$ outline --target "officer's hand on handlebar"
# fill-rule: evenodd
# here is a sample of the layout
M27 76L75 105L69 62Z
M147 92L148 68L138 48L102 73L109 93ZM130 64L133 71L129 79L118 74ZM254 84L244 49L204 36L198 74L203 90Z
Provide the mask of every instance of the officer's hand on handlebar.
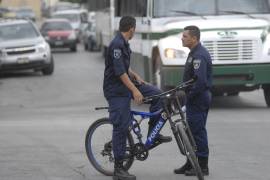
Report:
M144 97L143 96L139 90L137 89L132 92L134 100L136 103L137 104L141 104Z

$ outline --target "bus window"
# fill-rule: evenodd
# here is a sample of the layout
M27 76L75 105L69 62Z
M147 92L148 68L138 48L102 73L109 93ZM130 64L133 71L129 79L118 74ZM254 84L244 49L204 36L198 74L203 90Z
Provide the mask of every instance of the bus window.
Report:
M87 2L87 6L89 11L94 11L103 10L110 7L110 0L88 0Z
M146 12L147 2L146 0L135 0L137 1L131 0L116 0L116 2L115 2L117 6L116 10L115 8L116 16L122 16L129 15L137 17L142 17L146 16Z

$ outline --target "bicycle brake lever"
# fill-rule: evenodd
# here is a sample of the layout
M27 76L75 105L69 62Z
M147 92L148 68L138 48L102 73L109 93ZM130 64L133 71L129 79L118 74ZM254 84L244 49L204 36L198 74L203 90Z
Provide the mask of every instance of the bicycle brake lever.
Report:
M150 98L151 99L147 98L145 98L141 101L144 103L147 103L152 101L154 99Z

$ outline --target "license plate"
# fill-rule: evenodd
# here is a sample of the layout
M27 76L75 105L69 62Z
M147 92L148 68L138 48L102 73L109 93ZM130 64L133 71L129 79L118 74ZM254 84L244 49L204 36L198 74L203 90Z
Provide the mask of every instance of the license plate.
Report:
M17 61L18 64L24 64L29 63L29 59L26 57L24 58L18 58Z
M63 41L56 41L55 44L56 46L60 46L63 45Z

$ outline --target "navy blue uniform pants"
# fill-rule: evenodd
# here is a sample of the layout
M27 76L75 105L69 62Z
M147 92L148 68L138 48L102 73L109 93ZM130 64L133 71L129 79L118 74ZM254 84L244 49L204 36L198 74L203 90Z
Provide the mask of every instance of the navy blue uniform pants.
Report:
M131 112L130 106L131 96L129 97L116 97L108 98L107 100L109 104L109 120L112 122L113 126L112 140L113 144L113 150L114 156L116 160L120 160L123 159L126 151L126 147L128 128L131 122L131 115L130 110ZM141 84L143 85L137 85L137 87L144 97L154 95L163 92L154 86L146 84ZM153 101L152 100L150 107L150 112L154 112L162 108L162 104L160 100L158 99ZM150 118L149 125L152 128L159 119L159 117L155 117L151 119Z
M154 95L162 93L162 91L156 87L152 85L148 84L141 84L143 85L138 85L136 86L142 94L145 97ZM160 110L162 107L162 101L159 99L154 99L150 104L149 110L150 112L154 112ZM150 128L153 128L159 119L159 116L154 117L150 118L149 125Z
M186 106L187 110L186 109L186 114L187 120L191 130L197 146L197 150L196 155L199 157L208 157L209 155L208 141L206 125L209 108L211 100L211 95L209 91L205 91L205 92L192 99L188 99Z

